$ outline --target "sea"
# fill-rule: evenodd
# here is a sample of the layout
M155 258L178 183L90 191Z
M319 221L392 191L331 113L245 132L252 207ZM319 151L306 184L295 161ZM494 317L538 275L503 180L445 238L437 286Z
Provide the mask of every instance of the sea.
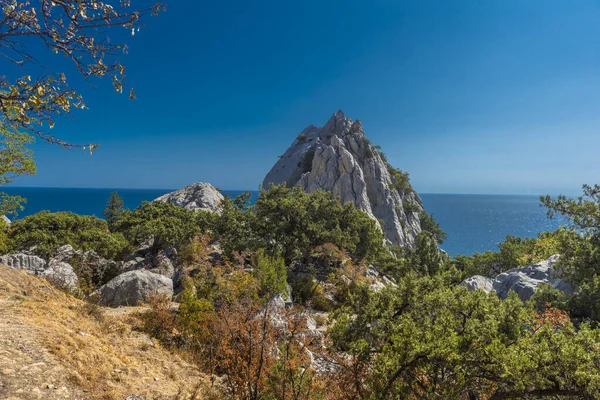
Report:
M546 216L546 211L540 204L538 196L522 195L479 195L457 194L420 194L426 211L434 216L449 238L440 246L452 256L460 254L470 255L474 253L498 250L498 244L504 241L507 235L523 237L535 237L541 232L556 229L565 222L559 219L549 220ZM93 215L101 217L107 200L112 192L117 191L127 208L134 209L145 201L150 201L174 189L117 189L4 187L2 191L12 195L19 195L27 199L25 209L19 213L18 219L45 210L54 212L61 211L68 211L84 215ZM245 191L239 190L223 190L224 194L234 197ZM250 191L253 201L258 195L258 191Z

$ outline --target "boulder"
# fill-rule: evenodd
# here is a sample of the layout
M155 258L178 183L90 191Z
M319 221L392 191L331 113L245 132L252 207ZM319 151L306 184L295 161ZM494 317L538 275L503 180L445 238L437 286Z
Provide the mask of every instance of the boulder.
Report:
M156 296L166 296L170 298L173 296L173 284L172 280L164 276L145 270L136 270L123 273L101 287L98 291L99 300L101 304L115 307L120 306L134 306L147 301Z
M419 215L423 209L420 197L410 186L408 182L399 182L387 162L377 150L366 138L361 122L346 117L342 111L337 111L323 127L309 126L298 136L265 177L262 186L267 189L271 183L278 185L286 182L288 187L299 186L309 193L319 190L329 191L343 203L350 203L367 214L379 224L389 242L394 245L413 246L415 238L421 230Z
M56 287L70 291L76 290L78 285L78 278L74 271L72 266L65 262L52 262L47 269L43 271L40 275L45 278L56 286Z
M519 297L523 300L528 300L535 292L541 284L550 284L554 287L568 294L573 293L573 288L571 284L555 277L553 268L559 259L559 255L554 255L546 260L520 268L513 269L505 272L497 276L493 282L493 287L500 298L506 298L511 290L516 292Z
M175 274L175 268L171 258L169 258L164 250L162 250L152 258L152 265L149 269L149 271L165 276L172 279Z
M12 268L24 270L30 273L37 275L41 274L47 267L47 262L43 259L37 256L29 254L21 253L17 253L13 254L5 255L0 257L0 263L5 264Z
M124 263L118 262L103 258L93 251L86 251L76 250L70 245L65 245L57 249L54 256L50 259L50 264L55 263L66 263L77 266L79 271L90 271L95 283L100 284L104 284L122 272Z
M514 291L523 301L529 300L541 284L549 284L565 293L569 294L573 293L574 289L572 285L554 276L554 265L559 261L559 255L554 255L549 258L540 262L519 268L512 269L500 274L493 279L477 275L464 280L461 285L472 291L477 290L482 290L486 292L495 291L500 298L505 299L508 295L510 291Z
M465 286L469 291L481 290L487 293L493 290L493 279L479 275L476 275L466 279L460 283L461 286Z
M205 211L218 212L220 203L224 198L222 194L215 187L208 183L197 182L178 190L164 195L154 200L155 201L167 202L193 211L203 210Z

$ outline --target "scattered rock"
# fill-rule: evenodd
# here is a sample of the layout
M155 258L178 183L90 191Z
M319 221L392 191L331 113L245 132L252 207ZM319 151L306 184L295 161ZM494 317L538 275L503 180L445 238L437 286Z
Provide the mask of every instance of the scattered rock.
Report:
M263 187L268 188L271 183L276 184L286 183L288 187L301 186L306 192L311 193L319 189L331 192L343 203L350 203L367 214L379 223L388 241L395 245L412 246L416 237L421 230L419 214L423 209L420 198L407 181L399 182L397 177L391 175L386 162L366 138L360 121L353 121L345 116L342 111L337 111L322 128L310 125L301 133L273 167L263 181Z
M222 194L213 186L207 183L198 182L187 186L179 190L164 195L154 200L155 201L167 202L193 211L203 210L205 211L218 212L220 203L224 198Z
M134 306L149 300L152 296L166 296L170 298L173 296L173 284L172 280L164 276L145 270L128 271L120 275L113 279L98 290L99 300L101 304L115 307L120 306Z

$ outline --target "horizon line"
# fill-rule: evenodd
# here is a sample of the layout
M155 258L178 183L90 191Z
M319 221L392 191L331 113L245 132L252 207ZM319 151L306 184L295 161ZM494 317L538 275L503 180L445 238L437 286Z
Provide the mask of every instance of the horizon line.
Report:
M82 190L112 190L116 191L121 190L137 190L142 191L146 190L167 191L176 191L182 188L137 188L115 187L72 187L50 186L16 186L8 185L3 188L24 189L59 189ZM550 193L533 194L529 193L478 193L434 192L419 192L415 190L418 195L443 195L466 196L544 196ZM255 189L225 189L214 186L220 191L258 192L261 190ZM580 194L567 194L565 195L575 197L580 196ZM4 189L0 189L1 192ZM551 191L555 193L557 191ZM553 196L555 194L549 194Z

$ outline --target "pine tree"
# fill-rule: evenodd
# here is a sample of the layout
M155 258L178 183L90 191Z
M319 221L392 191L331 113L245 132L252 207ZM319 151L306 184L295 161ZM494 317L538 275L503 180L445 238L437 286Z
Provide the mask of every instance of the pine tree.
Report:
M121 218L125 212L124 203L122 199L115 190L111 195L104 210L103 216L105 217L108 224L111 229L115 222Z

